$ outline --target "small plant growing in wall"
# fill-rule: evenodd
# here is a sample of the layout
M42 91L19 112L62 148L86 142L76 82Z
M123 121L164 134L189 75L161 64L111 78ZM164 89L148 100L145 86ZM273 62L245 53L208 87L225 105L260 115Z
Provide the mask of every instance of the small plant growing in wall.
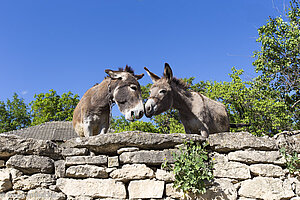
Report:
M173 155L175 160L173 171L175 176L174 187L181 190L185 193L189 193L190 192L196 194L202 194L206 192L207 182L213 180L213 163L211 159L208 154L207 148L208 144L206 142L202 144L191 141L189 142L185 142L183 146L179 148L179 153ZM165 162L162 167L165 168L169 165Z
M284 147L280 149L280 153L282 154L285 159L286 163L286 166L289 171L289 172L291 175L295 175L296 173L300 171L300 160L298 156L298 153L294 151L290 153L288 152L286 148L284 148Z

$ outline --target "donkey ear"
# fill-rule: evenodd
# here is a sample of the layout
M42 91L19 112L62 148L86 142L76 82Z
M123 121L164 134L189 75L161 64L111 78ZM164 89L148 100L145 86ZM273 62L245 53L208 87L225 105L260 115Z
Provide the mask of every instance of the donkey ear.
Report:
M124 78L124 73L123 72L115 71L107 69L105 71L108 75L110 78L115 79L120 79Z
M141 79L142 77L143 79L144 73L143 73L139 75L134 75L136 79L137 77L137 80Z
M169 83L173 78L173 75L172 70L168 63L165 63L164 73L164 77L166 77Z
M151 72L145 67L144 68L146 71L148 75L149 75L153 82L154 83L160 79L160 77L155 74Z

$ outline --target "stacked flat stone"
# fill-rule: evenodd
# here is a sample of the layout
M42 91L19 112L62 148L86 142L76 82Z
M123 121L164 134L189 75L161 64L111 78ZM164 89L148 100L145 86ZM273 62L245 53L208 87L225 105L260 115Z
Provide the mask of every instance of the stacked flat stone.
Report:
M211 154L215 163L214 174L215 178L205 194L196 196L189 194L184 197L182 192L173 188L174 173L160 169L163 162L174 163L173 154L178 152L177 146L189 140L200 142L206 141L201 136L190 134L160 134L137 132L122 132L95 136L88 138L74 138L67 141L62 144L58 144L45 140L25 139L17 136L0 134L0 199L6 200L10 199L21 200L36 199L70 200L129 199L219 199L300 199L300 184L299 177L292 177L285 168L285 160L278 151L281 146L292 144L292 148L299 153L300 134L290 135L286 139L286 135L275 138L258 138L248 133L224 133L214 134L209 137L208 141L212 150Z

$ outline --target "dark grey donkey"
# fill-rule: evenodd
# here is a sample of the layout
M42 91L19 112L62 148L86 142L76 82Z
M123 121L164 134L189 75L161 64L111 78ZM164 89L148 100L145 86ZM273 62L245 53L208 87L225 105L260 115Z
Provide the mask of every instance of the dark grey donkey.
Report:
M173 77L172 71L169 65L165 62L164 74L162 78L149 71L145 66L145 69L154 83L150 89L150 96L145 105L145 113L147 117L159 114L171 108L175 108L179 111L180 117L185 129L186 133L198 133L207 138L209 133L225 132L229 131L230 126L229 121L229 117L225 107L222 103L213 100L199 93L187 90L188 86L183 82Z
M85 93L76 107L73 114L73 126L78 135L82 137L87 137L105 133L108 131L110 120L110 115L112 103L116 103L122 114L124 114L126 119L132 121L141 118L144 113L144 107L141 95L141 89L138 80L142 78L145 74L135 75L133 71L130 67L126 66L125 70L119 68L119 71L105 70L108 75L101 83L94 86Z

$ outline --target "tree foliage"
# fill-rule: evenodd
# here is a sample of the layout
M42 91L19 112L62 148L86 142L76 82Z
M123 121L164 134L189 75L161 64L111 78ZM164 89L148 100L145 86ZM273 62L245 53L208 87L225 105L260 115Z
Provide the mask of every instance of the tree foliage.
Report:
M158 131L156 127L150 122L138 121L130 122L126 120L124 116L119 116L121 117L115 117L111 119L110 126L111 129L116 132L131 131L140 131L154 133L158 133Z
M261 50L254 53L255 60L254 64L256 72L261 72L261 75L257 77L267 84L268 84L273 88L280 91L281 97L283 99L288 95L292 94L293 95L299 94L300 80L299 78L300 70L299 66L300 62L300 12L299 3L295 1L290 2L290 7L287 13L287 20L285 21L282 17L270 18L267 23L258 29L259 37L256 42L261 43Z
M0 101L0 133L14 130L22 128L29 126L31 121L28 109L28 106L24 103L24 99L19 98L17 94L15 92L12 99L13 100L7 99L7 103Z
M71 121L73 117L73 112L75 108L79 101L79 97L76 93L74 96L71 92L65 93L64 92L61 96L57 94L57 92L53 90L49 90L49 93L41 93L37 95L34 96L35 100L30 103L31 108L32 124L33 125L37 125L45 122L52 121Z
M34 96L35 100L29 103L29 105L25 104L24 100L19 98L17 94L15 93L12 100L8 99L6 103L1 101L0 102L0 133L3 132L20 129L50 121L71 121L73 116L73 112L76 106L79 101L79 95L73 95L71 92L63 93L60 97L55 90L50 90L49 93L41 93Z
M243 81L241 77L243 73L243 70L238 70L232 67L232 73L230 74L231 80L230 82L207 82L207 88L206 95L211 98L222 102L226 107L229 114L231 123L243 123L250 124L250 127L239 129L232 129L232 131L245 130L257 135L272 135L278 132L292 128L290 125L292 124L291 115L288 111L284 102L277 101L275 97L279 91L271 90L271 89L257 80L253 81Z
M300 80L299 76L300 72L300 8L299 1L294 0L290 2L290 6L286 13L286 21L282 17L270 18L266 24L258 29L259 37L257 41L261 43L261 50L254 53L255 61L253 64L257 73L258 71L260 74L255 80L256 83L260 83L259 87L265 90L267 89L273 92L273 98L277 104L284 104L293 122L293 128L300 128L299 120L300 114L299 108L300 110Z

